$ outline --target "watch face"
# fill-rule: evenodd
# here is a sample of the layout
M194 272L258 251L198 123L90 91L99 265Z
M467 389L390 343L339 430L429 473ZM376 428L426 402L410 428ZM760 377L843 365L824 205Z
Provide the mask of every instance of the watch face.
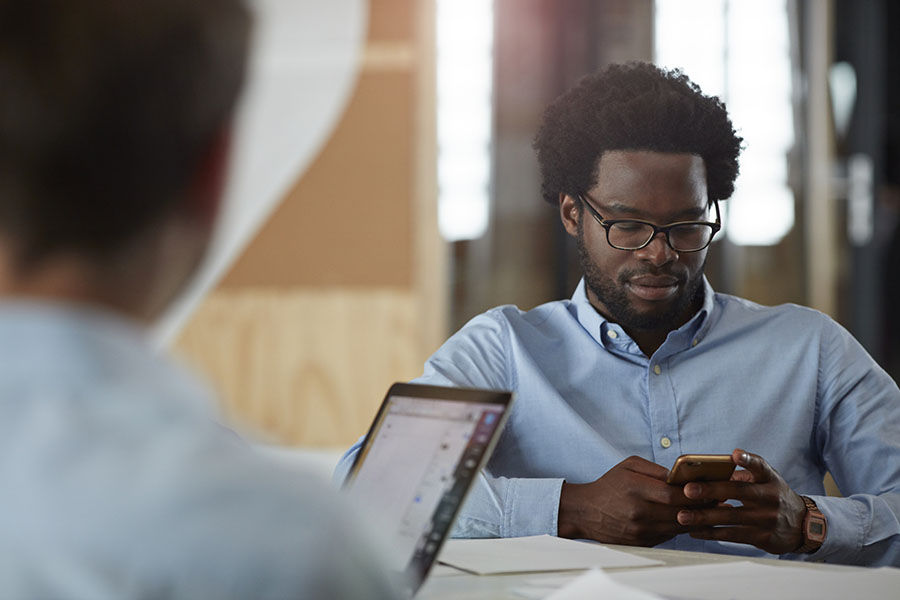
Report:
M824 517L810 516L806 529L806 536L809 540L819 542L824 541L826 528Z

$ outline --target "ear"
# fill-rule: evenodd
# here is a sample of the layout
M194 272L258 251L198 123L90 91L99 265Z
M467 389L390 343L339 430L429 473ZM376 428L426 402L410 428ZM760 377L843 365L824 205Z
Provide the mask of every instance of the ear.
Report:
M219 214L223 192L228 170L232 135L230 127L224 127L213 139L204 152L192 177L188 192L186 208L192 215L205 225L212 226Z
M568 234L574 237L578 237L578 228L579 222L582 216L582 210L579 201L568 195L564 194L560 194L559 199L559 203L560 217L563 225Z

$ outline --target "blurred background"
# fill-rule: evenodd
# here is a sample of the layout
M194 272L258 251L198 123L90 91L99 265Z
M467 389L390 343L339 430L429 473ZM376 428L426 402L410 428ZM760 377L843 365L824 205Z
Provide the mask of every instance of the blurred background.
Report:
M710 251L707 275L715 289L766 304L793 302L820 309L842 323L896 379L900 378L900 77L900 40L891 33L900 22L900 4L887 0L370 0L360 35L357 72L341 114L309 166L304 168L173 339L176 352L205 372L223 395L229 416L266 442L335 452L364 434L390 382L419 376L423 362L449 335L476 314L501 303L526 308L571 295L579 277L574 245L561 228L557 210L540 200L538 171L531 144L544 106L584 76L616 61L645 60L683 69L707 93L722 97L745 144L736 194L723 204L725 231ZM778 339L758 352L778 353Z

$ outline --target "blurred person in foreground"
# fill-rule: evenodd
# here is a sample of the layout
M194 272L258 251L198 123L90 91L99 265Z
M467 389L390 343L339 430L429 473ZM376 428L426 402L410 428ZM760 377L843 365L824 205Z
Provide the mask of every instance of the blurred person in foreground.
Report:
M732 195L741 144L722 102L706 95L682 73L637 63L613 66L582 81L547 107L535 144L541 169L543 198L556 207L566 231L576 240L583 278L570 300L551 302L528 311L504 305L474 318L429 358L419 382L515 390L517 400L496 450L462 511L454 535L466 537L506 537L548 534L620 544L873 565L900 563L900 389L845 330L820 312L793 305L767 307L714 291L703 275L708 246L721 225L719 203ZM729 454L739 468L731 481L667 485L666 477L677 456L684 454ZM827 497L822 483L829 470L846 498ZM350 467L355 447L342 459L337 478Z
M185 285L204 254L217 214L228 154L230 118L242 83L251 25L248 11L239 0L0 0L0 463L0 596L7 598L392 598L388 583L340 503L301 472L271 463L217 422L212 396L202 383L153 350L145 330Z

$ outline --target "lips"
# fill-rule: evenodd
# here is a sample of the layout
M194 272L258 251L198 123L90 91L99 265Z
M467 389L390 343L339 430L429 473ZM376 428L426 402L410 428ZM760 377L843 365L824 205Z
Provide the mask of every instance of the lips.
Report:
M631 293L641 299L651 301L659 301L666 300L672 297L677 293L680 283L678 278L670 276L644 275L629 279L625 286Z

